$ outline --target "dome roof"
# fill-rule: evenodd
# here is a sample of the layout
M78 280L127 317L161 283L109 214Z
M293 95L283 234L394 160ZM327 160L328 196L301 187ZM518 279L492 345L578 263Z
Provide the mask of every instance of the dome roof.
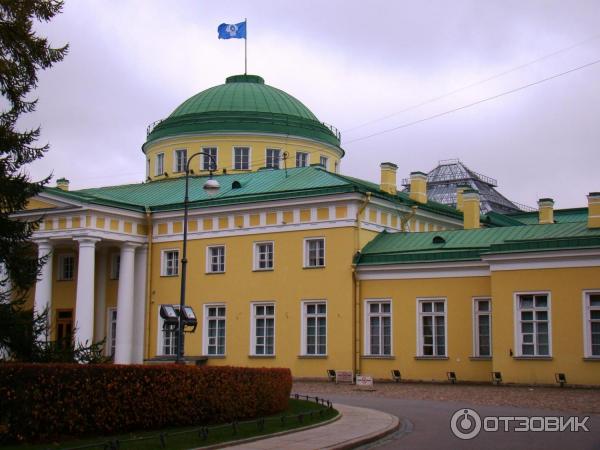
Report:
M169 117L149 127L146 145L155 140L185 134L199 134L221 132L253 132L291 135L310 138L339 147L340 143L340 133L333 127L320 122L317 118L302 102L281 90L265 84L262 77L255 75L235 75L227 78L226 83L205 90L188 99L175 109Z

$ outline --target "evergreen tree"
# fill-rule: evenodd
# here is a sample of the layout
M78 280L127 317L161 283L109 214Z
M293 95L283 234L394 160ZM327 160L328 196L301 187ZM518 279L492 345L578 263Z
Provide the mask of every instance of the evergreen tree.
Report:
M25 170L25 166L35 160L41 158L48 149L48 145L35 146L40 133L40 127L30 130L19 130L16 125L19 118L35 110L37 100L29 98L31 93L37 86L39 70L47 69L64 58L69 47L52 48L46 38L38 36L33 29L34 21L47 22L62 10L63 2L58 0L0 0L0 92L2 96L2 110L0 114L0 354L23 360L43 360L48 348L38 345L39 337L48 332L45 312L33 318L31 312L24 310L25 295L34 284L45 259L37 259L37 253L29 241L37 223L11 219L11 213L25 209L29 198L39 193L50 178L33 182Z

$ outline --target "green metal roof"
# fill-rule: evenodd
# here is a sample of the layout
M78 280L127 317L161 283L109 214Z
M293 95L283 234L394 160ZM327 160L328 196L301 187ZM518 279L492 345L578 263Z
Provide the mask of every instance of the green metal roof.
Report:
M587 224L580 222L522 226L512 226L482 229L444 231L421 233L382 233L365 246L358 261L359 265L391 264L436 261L479 260L482 254L492 253L535 251L565 249L563 248L600 247L600 229L587 229Z
M588 219L588 208L571 208L567 209L554 209L554 219L556 223L581 222L586 222ZM533 212L522 212L509 214L506 216L526 224L536 224L539 220L539 214L537 210Z
M237 75L228 77L225 84L213 87L196 94L178 106L168 118L158 123L149 132L145 146L157 139L184 134L198 134L212 132L254 132L292 135L309 138L340 147L340 133L333 127L321 123L317 118L302 102L281 90L265 84L261 77L254 75Z
M377 184L329 172L317 165L309 167L285 169L264 169L254 172L220 175L215 176L221 186L218 193L211 197L203 190L207 176L190 176L189 198L191 208L202 208L220 205L238 204L283 199L307 197L350 192L372 192L373 195L402 205L410 206L417 204L404 193L393 195L381 191ZM183 208L185 181L183 177L143 183L86 189L75 191L65 191L55 188L45 188L46 192L86 203L111 206L143 212L147 206L152 211L178 210ZM454 209L434 202L430 202L419 208L460 220L463 215ZM239 188L233 188L234 181L239 183Z

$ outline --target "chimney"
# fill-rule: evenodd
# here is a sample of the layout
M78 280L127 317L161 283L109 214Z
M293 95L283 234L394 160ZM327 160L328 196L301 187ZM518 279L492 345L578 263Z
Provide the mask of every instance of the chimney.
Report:
M600 192L590 192L588 196L588 228L600 228Z
M554 219L553 210L554 203L553 199L549 198L542 198L538 200L539 216L539 224L550 224L554 223Z
M466 185L458 185L457 187L456 200L456 209L462 212L464 208L463 203L463 194L466 189L470 188L470 186Z
M65 178L61 178L56 180L56 187L64 191L68 191L69 189L69 180Z
M397 181L396 179L397 165L390 162L384 162L380 164L381 172L381 178L380 189L383 191L396 196L397 190Z
M420 203L427 203L427 176L425 173L416 171L418 172L411 172L410 177L410 198Z
M463 202L464 224L464 229L476 229L480 228L480 196L478 191L474 189L466 188L463 192Z

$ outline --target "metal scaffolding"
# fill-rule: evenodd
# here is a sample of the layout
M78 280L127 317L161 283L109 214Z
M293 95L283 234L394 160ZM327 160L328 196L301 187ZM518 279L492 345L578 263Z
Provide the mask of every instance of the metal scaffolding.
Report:
M495 189L498 185L497 180L474 171L465 166L459 159L440 160L438 166L427 174L427 191L428 199L444 204L456 207L456 192L458 187L463 186L478 190L480 194L481 204L481 213L487 213L491 211L501 213L509 213L523 211L531 211L535 209L509 200ZM410 192L410 179L403 179L404 192Z

